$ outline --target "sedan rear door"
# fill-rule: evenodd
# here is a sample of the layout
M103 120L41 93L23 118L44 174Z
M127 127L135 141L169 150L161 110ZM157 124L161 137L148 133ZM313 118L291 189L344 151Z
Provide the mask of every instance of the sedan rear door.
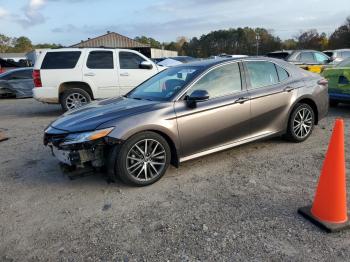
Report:
M251 61L246 61L245 66L248 77L248 90L251 101L251 125L252 136L257 138L266 136L280 132L285 128L288 120L290 108L297 96L297 83L294 83L288 72L280 66L268 61L259 61L253 60Z

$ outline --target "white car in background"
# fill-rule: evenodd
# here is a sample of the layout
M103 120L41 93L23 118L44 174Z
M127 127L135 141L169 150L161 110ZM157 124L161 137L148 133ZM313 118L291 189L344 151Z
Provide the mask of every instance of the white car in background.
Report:
M35 86L33 90L33 95L36 100L46 103L61 104L63 110L69 110L74 109L88 103L92 100L121 96L127 93L132 89L152 76L165 69L157 65L149 59L137 51L125 49L85 48L63 48L43 51L34 64L33 78Z

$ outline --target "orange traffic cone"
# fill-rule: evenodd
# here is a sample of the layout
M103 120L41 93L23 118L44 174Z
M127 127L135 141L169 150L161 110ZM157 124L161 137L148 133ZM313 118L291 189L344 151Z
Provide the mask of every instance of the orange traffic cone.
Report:
M308 206L299 209L298 212L310 221L324 229L328 232L333 232L342 230L346 228L350 228L350 223L348 222L346 194L345 156L344 145L344 124L342 119L337 119L335 123L334 128L326 156L322 169L317 189L312 207Z

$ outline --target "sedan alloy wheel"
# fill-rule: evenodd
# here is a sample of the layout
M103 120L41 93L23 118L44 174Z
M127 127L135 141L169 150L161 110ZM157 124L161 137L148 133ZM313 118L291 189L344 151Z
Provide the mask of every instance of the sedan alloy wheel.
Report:
M311 135L314 125L315 121L314 112L312 108L307 104L297 104L294 109L291 115L289 124L288 129L288 137L293 141L297 142L301 142L305 140Z
M129 150L126 161L126 166L128 171L130 175L141 181L147 181L161 174L165 166L166 159L166 155L164 147L157 141L152 139L144 139L134 144L135 145Z
M144 131L133 136L120 145L114 147L110 155L109 161L110 165L109 170L112 177L118 177L126 183L141 186L149 185L160 179L165 173L170 164L171 152L168 142L164 137L157 133L149 131Z

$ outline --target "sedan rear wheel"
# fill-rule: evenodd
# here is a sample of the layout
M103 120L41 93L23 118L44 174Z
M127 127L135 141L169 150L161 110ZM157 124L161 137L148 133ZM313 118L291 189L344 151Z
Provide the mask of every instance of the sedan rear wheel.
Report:
M116 149L118 151L114 153L115 160L114 176L118 176L126 183L141 186L149 185L160 179L165 173L169 165L171 156L169 145L165 139L157 133L151 132L142 132L132 137Z
M307 104L297 104L294 109L291 115L289 122L288 128L288 132L287 134L289 139L295 142L301 142L306 140L311 134L314 126L315 118L313 109Z

